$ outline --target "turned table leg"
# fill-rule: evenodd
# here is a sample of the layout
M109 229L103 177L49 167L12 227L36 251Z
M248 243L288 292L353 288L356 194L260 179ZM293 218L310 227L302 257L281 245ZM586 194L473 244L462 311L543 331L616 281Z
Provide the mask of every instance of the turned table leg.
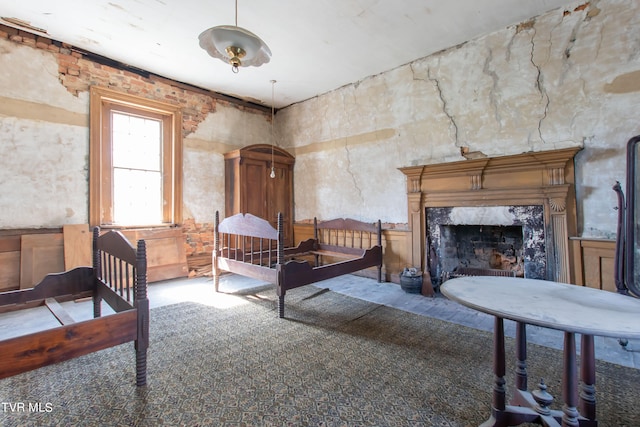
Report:
M563 374L563 398L564 404L562 410L562 427L579 427L577 405L577 386L578 382L577 377L576 351L575 334L571 332L564 332L564 339Z
M526 323L516 322L516 355L517 359L516 364L516 389L523 391L528 391L527 368L527 348L526 327Z
M506 374L505 351L504 328L504 322L502 318L496 316L495 320L494 343L494 356L493 365L495 377L495 382L493 390L493 407L498 410L505 410L506 406L505 372Z
M596 416L595 379L595 361L594 338L592 335L582 335L581 344L581 388L579 396L579 406L581 415L592 423L588 425L597 425Z
M489 420L482 424L481 427L508 425L504 421L506 406L506 400L505 375L506 371L505 354L504 325L503 318L496 316L494 323L494 341L493 368L495 379L493 388L492 407L492 415Z

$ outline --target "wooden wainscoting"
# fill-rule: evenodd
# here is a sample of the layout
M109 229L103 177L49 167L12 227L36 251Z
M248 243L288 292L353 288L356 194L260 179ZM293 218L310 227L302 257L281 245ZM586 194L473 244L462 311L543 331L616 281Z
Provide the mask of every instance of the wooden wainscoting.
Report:
M137 240L144 239L146 244L147 256L147 281L150 283L170 279L188 276L188 270L183 231L181 227L171 227L173 228L134 229L122 230L123 235L134 245Z
M58 228L54 229L46 229L22 229L0 230L0 292L30 287L39 281L48 273L47 269L55 269L64 270L64 259L62 241L62 230Z
M9 236L0 236L0 292L16 289L19 287L20 279L20 273L21 235L11 235Z
M56 273L82 265L91 266L92 239L88 224L81 225L65 226L61 229L36 229L0 230L0 292L30 287L39 282L47 273ZM134 246L138 239L145 239L147 248L147 260L148 264L147 279L149 283L180 277L186 277L188 273L183 231L181 227L171 228L121 230Z
M599 289L616 292L615 279L614 273L615 269L615 240L572 238L570 240L574 257L573 262L573 270L574 284Z
M571 256L570 265L572 270L573 284L590 287L616 292L614 279L615 241L598 239L570 238ZM400 283L400 277L405 267L411 267L412 247L412 231L407 229L383 229L383 280L395 283ZM313 237L313 225L308 223L294 223L294 234L296 244L303 240Z
M571 260L572 275L575 279L573 284L616 292L614 276L615 254L615 241L611 240L578 238L570 238L571 252L573 256ZM397 229L383 229L383 279L390 282L399 283L400 276L405 267L410 267L412 234L411 230ZM313 225L308 223L294 223L294 234L296 244L306 239L313 237Z

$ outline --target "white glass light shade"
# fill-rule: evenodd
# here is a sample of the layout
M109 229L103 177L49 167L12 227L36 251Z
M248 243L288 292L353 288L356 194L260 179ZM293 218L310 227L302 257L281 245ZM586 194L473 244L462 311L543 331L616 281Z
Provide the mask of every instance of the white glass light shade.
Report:
M270 62L271 52L267 45L257 36L251 32L240 27L224 25L210 28L202 32L199 36L199 45L208 52L210 56L229 62L231 57L226 50L231 47L241 49L246 53L241 58L240 66L258 66Z

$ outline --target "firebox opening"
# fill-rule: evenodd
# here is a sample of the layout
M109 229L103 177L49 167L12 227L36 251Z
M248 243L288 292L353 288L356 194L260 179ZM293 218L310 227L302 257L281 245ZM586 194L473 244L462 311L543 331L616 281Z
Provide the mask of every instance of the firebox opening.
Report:
M469 225L440 225L441 241L441 265L443 274L447 276L459 269L503 270L509 272L517 277L524 277L524 259L523 226Z
M522 206L511 206L447 207L426 207L426 229L427 264L432 284L436 290L443 281L447 279L456 268L479 269L491 270L488 275L502 275L501 271L511 271L508 275L536 279L544 279L552 276L547 269L544 209L542 205L530 205Z

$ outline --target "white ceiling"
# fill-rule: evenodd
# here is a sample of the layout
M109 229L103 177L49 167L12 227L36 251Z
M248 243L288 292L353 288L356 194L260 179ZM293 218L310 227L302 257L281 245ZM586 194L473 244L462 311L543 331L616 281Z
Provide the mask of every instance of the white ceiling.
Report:
M271 106L272 90L271 80L277 81L274 87L276 109L302 101L399 66L441 50L523 21L572 2L559 0L238 0L238 25L254 33L264 40L272 52L271 62L259 67L241 68L238 74L233 74L229 65L211 57L199 47L198 34L211 26L235 24L235 0L3 0L0 5L0 17L19 19L45 31L48 37L137 68L165 77L256 103Z

